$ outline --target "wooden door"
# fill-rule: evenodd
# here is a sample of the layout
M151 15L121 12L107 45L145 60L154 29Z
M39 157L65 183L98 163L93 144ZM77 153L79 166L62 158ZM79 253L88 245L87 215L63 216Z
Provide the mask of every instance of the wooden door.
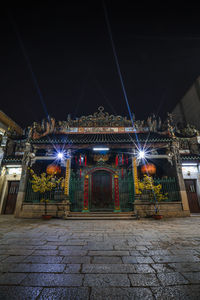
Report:
M112 177L110 173L106 171L102 170L98 171L97 171L92 174L92 190L91 209L94 210L111 210L113 209L112 196Z
M200 213L200 208L196 191L196 180L188 179L186 181L185 179L186 193L187 191L188 201L191 214L192 213Z
M8 184L8 194L5 209L4 213L7 214L13 214L15 210L16 203L18 191L19 185L19 181L9 181Z

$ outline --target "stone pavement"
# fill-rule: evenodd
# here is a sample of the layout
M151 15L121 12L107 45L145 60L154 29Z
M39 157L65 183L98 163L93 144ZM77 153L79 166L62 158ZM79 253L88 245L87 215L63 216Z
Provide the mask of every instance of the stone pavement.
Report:
M200 217L181 218L161 220L146 219L125 221L121 220L92 220L86 221L53 219L49 221L21 219L16 219L12 216L0 215L0 299L6 300L37 299L99 299L106 300L113 299L117 300L122 299L200 299Z

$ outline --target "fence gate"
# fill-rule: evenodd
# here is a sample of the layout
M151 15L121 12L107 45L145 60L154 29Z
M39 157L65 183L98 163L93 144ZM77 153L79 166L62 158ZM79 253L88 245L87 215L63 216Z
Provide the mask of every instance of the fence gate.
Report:
M119 193L120 205L121 211L131 211L133 210L134 194L134 185L132 172L128 172L123 175L119 176Z
M70 184L69 193L71 206L70 204L70 210L73 212L81 212L83 209L84 187L84 178L77 175L72 172L71 173L70 180Z

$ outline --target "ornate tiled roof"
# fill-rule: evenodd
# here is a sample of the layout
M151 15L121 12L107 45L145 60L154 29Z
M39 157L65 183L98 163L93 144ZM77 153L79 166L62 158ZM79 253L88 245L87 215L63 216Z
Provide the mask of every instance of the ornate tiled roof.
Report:
M23 156L6 156L8 157L4 157L2 162L3 164L8 163L8 164L11 163L16 163L14 164L18 163L22 163Z
M130 144L135 143L137 142L136 135L133 133L127 134L129 133L121 133L119 134L57 134L53 134L47 135L39 139L35 140L30 140L31 143L36 144L51 143L80 144L98 144L102 143L107 144ZM145 142L149 143L164 142L170 142L171 138L169 136L156 133L145 134L140 132L137 136L140 143L145 143Z
M200 159L200 155L194 154L191 154L187 155L181 156L181 160L184 161L199 161Z

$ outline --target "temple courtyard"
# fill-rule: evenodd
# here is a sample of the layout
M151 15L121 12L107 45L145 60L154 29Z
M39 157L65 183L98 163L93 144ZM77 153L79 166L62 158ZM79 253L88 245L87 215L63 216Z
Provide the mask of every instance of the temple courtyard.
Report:
M95 299L109 300L107 299L200 299L200 216L196 216L184 218L172 218L160 220L147 219L135 220L72 220L52 219L48 221L37 219L17 219L12 216L0 215L0 299Z

